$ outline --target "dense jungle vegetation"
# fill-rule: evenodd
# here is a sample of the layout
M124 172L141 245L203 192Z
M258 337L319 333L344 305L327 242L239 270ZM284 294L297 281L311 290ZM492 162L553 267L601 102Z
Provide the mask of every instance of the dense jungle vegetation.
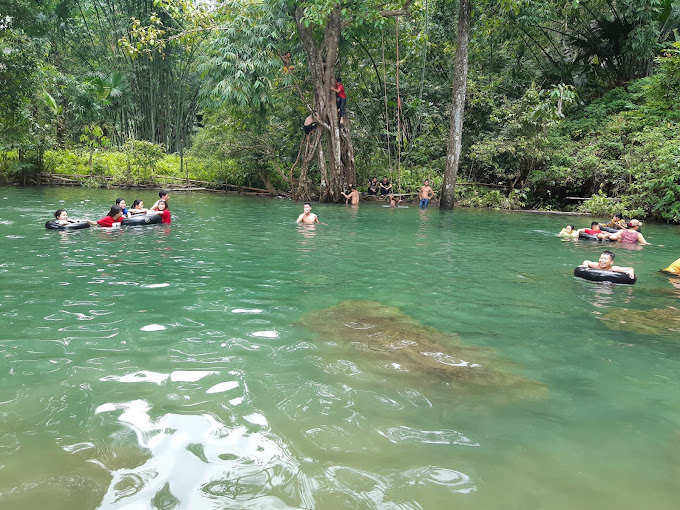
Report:
M148 182L160 175L283 190L298 198L338 199L324 190L355 181L363 191L370 177L387 175L398 192L416 191L427 177L438 193L447 158L459 8L459 0L307 0L295 2L288 0L5 0L0 7L0 180L30 184L40 172L87 176L89 185ZM463 135L456 196L460 205L509 208L575 209L605 214L618 209L629 215L680 222L680 25L680 0L472 0ZM335 94L328 89L328 77L340 77L347 93L347 123L325 113L307 141L301 125L312 109L335 113Z

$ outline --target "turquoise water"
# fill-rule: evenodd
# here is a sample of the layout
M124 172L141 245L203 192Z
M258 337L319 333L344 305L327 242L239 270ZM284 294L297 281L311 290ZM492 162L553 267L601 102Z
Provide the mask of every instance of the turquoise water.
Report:
M603 245L554 237L568 221L585 227L592 219L488 211L388 209L372 204L350 207L313 204L322 224L313 227L294 224L302 205L283 200L246 198L195 192L170 194L171 224L106 231L96 228L64 233L43 228L57 208L67 208L71 217L101 218L120 192L62 188L29 189L1 188L0 201L0 507L34 509L210 508L427 509L452 508L677 508L676 486L680 476L680 323L678 282L657 272L680 256L678 226L643 225L644 236L655 245L629 251L614 245L618 264L635 266L639 282L633 286L597 284L572 277L573 268L586 258L597 260ZM350 336L365 327L364 311L399 314L381 327L414 343L438 334L444 352L462 342L481 358L536 389L520 392L494 379L480 386L381 357L393 351ZM654 330L638 331L628 323L637 310L648 314ZM153 193L122 192L128 203L138 197L151 205ZM325 311L339 304L352 311L347 318Z

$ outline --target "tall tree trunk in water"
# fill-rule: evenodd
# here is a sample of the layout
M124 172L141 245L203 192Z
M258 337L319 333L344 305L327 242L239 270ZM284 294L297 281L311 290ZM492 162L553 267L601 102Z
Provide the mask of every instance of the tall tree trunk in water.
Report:
M444 175L440 205L441 209L453 209L454 205L455 186L457 177L461 149L468 67L468 58L469 36L471 13L471 0L460 0L458 19L457 45L455 57L455 67L453 83L453 99L450 122L450 129L445 170Z
M334 92L330 89L335 86L335 66L338 54L338 48L342 27L341 6L337 5L330 14L325 27L322 41L318 45L313 36L312 26L305 26L303 7L296 8L295 16L297 28L308 60L310 73L314 87L315 103L322 128L326 129L328 144L328 178L324 185L323 178L320 200L327 202L339 202L345 184L355 184L355 168L349 124L346 117L344 123L340 127ZM319 160L320 168L325 169L325 162ZM323 158L323 150L318 150L319 158Z

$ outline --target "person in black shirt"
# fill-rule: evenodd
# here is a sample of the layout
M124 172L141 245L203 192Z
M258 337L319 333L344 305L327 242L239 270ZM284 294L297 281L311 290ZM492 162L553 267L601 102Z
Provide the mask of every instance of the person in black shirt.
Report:
M388 180L386 176L384 176L382 181L380 184L380 194L383 195L391 194L392 186L388 181Z

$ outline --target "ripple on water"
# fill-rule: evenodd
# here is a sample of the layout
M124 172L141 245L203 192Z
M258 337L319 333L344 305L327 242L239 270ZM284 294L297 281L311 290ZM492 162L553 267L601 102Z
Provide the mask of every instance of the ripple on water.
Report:
M465 446L480 446L478 443L470 439L458 431L448 430L434 431L422 430L400 425L399 427L393 427L382 430L378 430L378 433L393 443L428 444L443 444Z
M424 507L418 501L428 501L433 503L433 508L452 507L452 502L448 499L453 492L465 494L477 491L476 487L469 476L458 471L437 467L418 468L407 470L394 470L377 474L346 466L333 466L325 470L325 482L317 493L318 500L326 507L341 507L354 508L359 507L397 509L419 509Z

